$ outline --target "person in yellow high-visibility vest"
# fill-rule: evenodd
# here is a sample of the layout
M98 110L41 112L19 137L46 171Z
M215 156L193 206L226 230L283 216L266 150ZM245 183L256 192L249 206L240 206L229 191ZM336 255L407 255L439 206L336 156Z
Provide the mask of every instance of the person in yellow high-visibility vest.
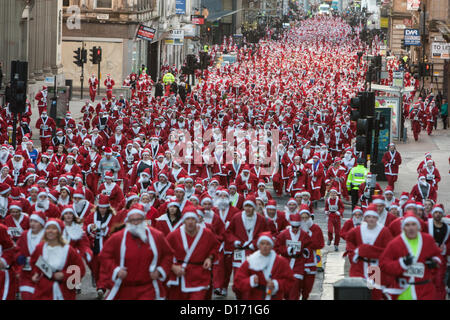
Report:
M357 161L357 166L352 168L349 173L347 179L346 185L348 190L351 194L352 204L352 211L357 203L359 198L358 193L359 188L360 184L364 183L366 179L366 176L369 171L364 165L364 159L360 157Z

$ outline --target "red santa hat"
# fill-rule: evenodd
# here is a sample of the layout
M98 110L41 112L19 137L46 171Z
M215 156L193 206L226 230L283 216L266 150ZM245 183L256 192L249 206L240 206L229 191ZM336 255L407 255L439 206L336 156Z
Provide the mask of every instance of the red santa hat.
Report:
M146 214L145 216L144 208L142 204L137 203L130 207L129 212L128 210L127 216L125 220L125 222L127 222L130 216L134 214L138 214L145 218Z
M30 192L34 190L38 192L39 192L39 186L36 184L32 185L28 190Z
M261 242L262 241L268 241L273 247L274 245L274 241L270 232L261 232L258 237L257 245L258 247Z
M288 204L293 203L297 205L297 201L293 198L290 198L286 204L286 205L290 205Z
M62 231L64 228L64 222L59 219L54 218L50 218L45 224L45 227L43 228L47 229L48 227L53 225L54 227L55 225L59 232L60 233L62 233Z
M352 212L352 215L358 212L364 213L363 212L363 211L361 207L359 206L355 206L355 207Z
M20 201L12 201L9 207L9 210L14 210L14 209L22 211L22 205Z
M61 219L63 219L64 215L67 213L71 213L75 216L77 216L74 211L72 206L68 205L64 205L66 206L63 206L63 208L61 212Z
M425 152L425 157L427 158L431 158L432 156L431 152L427 152L426 154Z
M175 191L180 191L185 192L185 188L183 184L180 184L176 186L174 190Z
M113 179L114 175L113 175L112 171L107 171L105 174L105 179Z
M416 202L412 201L413 200L409 200L405 203L404 208L405 212L408 208L416 208Z
M408 212L407 211L403 217L401 225L402 230L403 230L405 225L410 222L416 223L420 231L421 227L421 225L418 219L414 213L415 212L409 211Z
M299 213L300 215L304 213L308 213L306 214L311 215L310 209L308 205L304 204L301 204L300 207Z
M444 214L445 213L443 204L436 204L433 206L432 213L433 215L434 213L435 212L440 212Z
M105 147L104 150L104 154L107 155L112 155L112 149L108 147Z
M48 195L48 197L54 201L55 202L57 202L58 201L59 193L57 190L52 190Z
M401 200L406 199L404 200L409 199L409 193L407 192L402 192L401 196L400 197Z
M30 218L30 222L32 220L39 222L43 227L45 225L47 217L46 218L45 212L41 211L35 211L31 214Z
M11 192L11 188L8 184L4 183L0 183L0 195L3 195L9 192L10 190Z
M301 224L301 214L299 213L294 213L289 216L289 221L291 225L291 226L295 227L299 227Z
M392 186L390 186L388 185L385 190L384 193L385 194L392 194L394 193L393 190Z
M130 192L127 194L126 201L127 203L135 199L139 199L139 197L136 193L132 192Z
M197 208L192 205L191 205L184 207L182 214L182 219L183 221L189 218L194 218L198 223L199 221L199 217L197 212Z
M247 205L253 206L255 209L256 205L256 200L254 196L248 195L245 200L243 204L244 208Z
M375 204L374 205L373 203L369 205L364 212L364 217L369 216L373 216L379 218L379 216L377 212L377 208Z
M272 200L274 199L270 200L267 202L266 209L272 209L276 210L277 208L277 204L276 200Z
M105 193L104 195L103 193L99 195L98 203L98 207L105 208L111 207L110 206L109 202L109 198Z
M373 199L372 203L376 205L385 205L385 199L380 195L374 195L372 199Z
M265 181L262 179L260 179L257 186L258 186L258 187L262 185L262 186L266 187Z

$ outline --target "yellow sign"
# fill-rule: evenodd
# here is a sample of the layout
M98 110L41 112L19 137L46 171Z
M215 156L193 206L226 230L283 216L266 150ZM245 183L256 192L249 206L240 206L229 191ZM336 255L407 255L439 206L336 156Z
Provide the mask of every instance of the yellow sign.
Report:
M381 17L380 20L380 28L389 28L389 18L387 17Z

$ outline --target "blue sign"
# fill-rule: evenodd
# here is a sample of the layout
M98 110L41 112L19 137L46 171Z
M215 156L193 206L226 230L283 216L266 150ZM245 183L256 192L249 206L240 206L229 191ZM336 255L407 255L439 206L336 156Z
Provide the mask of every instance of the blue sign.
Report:
M421 46L421 39L419 31L419 29L404 29L404 38L405 46Z
M181 15L186 14L186 0L176 0L176 14L180 14Z

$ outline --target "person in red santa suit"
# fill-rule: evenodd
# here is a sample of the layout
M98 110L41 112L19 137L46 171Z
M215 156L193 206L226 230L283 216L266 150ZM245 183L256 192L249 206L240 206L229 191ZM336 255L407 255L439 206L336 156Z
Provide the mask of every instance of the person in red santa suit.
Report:
M346 186L346 170L341 164L342 159L337 156L334 160L333 165L329 167L326 173L324 181L328 190L332 188L336 189L339 195L341 195L348 201L349 197L348 192Z
M290 292L292 285L295 281L294 274L287 259L277 254L274 249L274 241L270 232L264 232L259 235L257 243L258 250L250 255L247 259L237 271L234 278L234 287L243 294L237 299L252 300L282 300L287 293Z
M289 177L287 190L290 191L292 197L299 191L305 188L306 180L307 182L307 177L305 167L301 162L301 157L295 154L293 163L289 167L287 171L287 176Z
M381 277L374 282L369 276L372 272L371 268L378 266L380 256L386 247L393 238L388 228L378 223L379 216L376 210L376 206L371 204L364 213L364 220L360 226L356 227L349 232L346 237L346 250L345 255L349 255L350 267L349 276L367 279L374 288L372 291L372 299L379 300L383 299L381 290L384 286L386 281L381 273Z
M91 101L94 102L95 100L97 89L98 83L99 83L97 78L93 73L90 78L88 80L89 86L89 90Z
M319 148L322 143L324 143L324 135L323 131L319 126L318 122L314 122L313 127L308 132L306 136L306 139L311 142L311 146L314 150L315 149Z
M441 256L441 251L430 234L421 231L420 223L413 213L408 213L403 217L402 226L402 233L394 238L387 246L379 258L379 264L382 272L391 277L392 281L386 287L383 291L391 300L431 300L436 299L436 289L433 281L433 277L442 263Z
M180 204L177 201L173 200L168 203L165 211L162 215L155 219L155 228L159 230L166 236L171 232L178 228L182 225L183 221L181 220L182 216L180 208Z
M81 182L78 182L78 183L72 197L73 201L72 208L75 214L76 218L82 221L84 221L90 214L90 213L94 211L94 204L87 200L85 191Z
M244 166L244 163L239 156L239 154L236 150L233 155L233 158L232 162L226 165L227 174L230 180L233 181L240 175Z
M244 196L244 197L255 192L257 189L257 185L258 181L255 175L253 175L250 171L248 164L245 164L243 169L241 173L236 179L235 184L236 182L238 192Z
M439 172L439 171L434 164L434 161L430 159L431 160L427 160L426 164L422 169L419 174L419 176L421 175L426 177L426 181L432 186L434 187L437 192L438 188L438 184L441 180L441 176Z
M11 238L16 243L20 236L24 231L29 229L29 219L28 215L22 212L22 205L20 201L11 201L9 208L9 214L4 220L3 224L8 227L8 233L10 234Z
M89 130L91 126L91 124L92 116L95 110L93 106L89 102L89 100L86 100L85 105L83 105L81 109L81 113L83 114L83 125L85 129Z
M293 145L289 145L287 151L288 152L283 153L283 155L281 159L281 171L280 176L281 180L280 182L281 184L280 189L282 193L283 188L286 192L290 192L288 190L289 186L289 179L293 178L289 175L289 169L292 165L293 164L295 159L294 159L296 155L295 150ZM281 196L281 193L279 193L278 192L279 196Z
M411 121L411 126L413 133L413 134L415 141L418 141L419 136L421 129L421 123L424 116L424 115L421 109L416 105L415 104L411 110L410 109L409 117Z
M211 171L212 177L218 179L220 185L222 186L226 186L228 185L227 176L227 168L225 163L226 159L226 155L224 152L222 144L218 144L215 148L214 151L211 156L212 159L210 159L211 163L209 167ZM250 168L248 166L248 172L250 172Z
M285 216L284 212L277 210L277 204L275 200L269 200L263 211L266 221L268 228L273 235L276 236L286 228L289 224L289 223Z
M450 224L448 224L448 218L443 221L444 215L444 209L442 204L435 204L432 210L432 218L428 218L427 223L427 229L429 234L435 239L436 245L440 248L441 252L441 260L442 262L439 268L439 270L435 275L434 279L434 283L436 287L436 299L441 300L445 300L446 298L445 277L449 259L448 259L450 247Z
M50 202L48 194L44 189L41 189L38 194L36 203L31 206L30 210L33 212L37 211L38 212L42 212L46 215L47 219L52 218L56 218L60 217L60 211L59 207L55 204L51 202Z
M303 282L303 285L300 289L300 295L303 300L307 300L313 287L317 270L317 259L316 250L321 250L324 246L324 239L323 234L321 229L318 225L313 223L311 216L311 212L303 208L301 214L302 220L301 227L303 231L307 233L311 239L311 243L309 247L304 251L305 263L305 270Z
M32 300L75 300L76 296L76 291L70 278L73 274L74 267L79 273L79 280L85 275L85 269L83 261L77 251L64 241L62 237L62 233L64 226L63 222L58 219L49 219L46 223L42 242L36 246L36 248L31 256L30 263L32 270L32 280L35 285L35 291L32 296Z
M262 215L256 213L255 209L256 207L256 202L255 198L248 195L243 204L244 212L235 214L231 221L228 232L226 234L226 241L228 242L228 246L233 248L233 262L232 264L234 268L239 268L242 264L248 255L254 252L256 248L256 235L262 232L268 231L266 220ZM233 289L238 299L240 298L242 293L237 288L233 287Z
M427 162L427 161L432 159L432 154L430 152L426 152L428 153L425 153L425 159L420 162L416 170L419 175L420 173L425 166L426 166ZM434 162L433 165L435 165Z
M338 248L340 240L341 220L343 217L344 209L345 211L344 205L338 194L337 189L331 189L329 193L329 197L325 200L325 213L327 217L328 235L328 246L330 246L333 239L333 232L334 234L334 243L335 251L338 251Z
M382 191L381 187L377 181L375 184L375 188L372 190L371 186L373 185L373 179L375 179L372 174L373 173L368 172L366 176L366 178L365 182L364 182L359 185L358 194L360 200L361 206L364 210L368 206L373 199L372 200L372 195L375 194L382 194L383 191Z
M162 233L156 229L145 224L145 214L141 205L135 204L130 209L127 214L125 228L113 234L106 242L101 254L101 278L99 282L105 286L111 286L111 289L105 300L160 300L166 298L166 293L163 284L170 274L173 257L173 251Z
M276 241L275 249L277 253L289 260L289 265L293 272L295 280L290 291L285 294L285 297L289 300L299 300L301 291L303 287L305 257L304 253L310 254L305 249L311 245L311 239L308 234L308 233L301 229L302 220L300 212L303 210L308 210L307 205L302 205L299 212L290 216L290 225L277 236Z
M123 150L126 147L127 139L123 133L122 132L122 128L119 126L118 125L115 129L115 134L110 137L108 141L108 146L112 146L111 147L118 145L116 146L119 146L119 151Z
M18 250L11 238L8 232L8 228L0 223L0 284L1 300L15 300L16 288L16 279L15 279L13 266L14 266Z
M39 115L42 115L43 112L47 110L47 99L48 91L46 86L43 86L41 91L40 91L36 94L35 99L35 100L39 101L37 103L38 107Z
M12 174L12 178L14 181L14 185L18 185L21 181L22 183L22 178L26 175L26 171L28 166L28 164L26 160L19 151L16 150L13 157L12 158L8 160L7 165L9 167L10 171Z
M257 185L257 190L253 193L253 197L262 199L265 205L269 202L268 201L272 200L272 196L269 190L267 190L265 181L262 179L260 179Z
M51 140L53 133L56 129L56 124L55 122L52 118L48 117L46 109L41 113L41 114L39 119L38 119L36 123L36 127L40 132L40 137L42 153L43 151L44 153L51 144Z
M72 153L71 153L67 155L65 159L65 164L61 165L61 169L59 173L59 175L70 174L75 177L77 174L81 174L81 170L79 166L75 163L76 156Z
M402 159L400 154L396 149L395 144L391 143L389 145L389 150L385 152L385 153L382 159L385 169L385 174L386 178L388 181L388 185L392 187L393 190L394 188L394 184L397 180L398 176L399 168L402 162Z
M346 238L349 232L354 228L362 224L363 218L363 212L361 207L357 206L353 209L352 213L352 217L346 221L345 222L340 232L340 235L343 240L346 240Z
M213 267L213 277L214 293L219 296L227 296L227 290L232 272L233 248L228 241L224 241L221 245L219 251L219 259L218 264ZM224 225L224 231L227 232L230 225L231 221L235 214L240 213L239 209L232 205L229 192L228 190L222 189L217 200L216 200L212 209L222 221ZM208 198L202 200L205 204L204 200Z
M183 225L169 234L167 240L174 252L174 259L175 263L172 263L170 276L167 285L169 287L168 298L172 300L206 300L208 288L209 290L212 274L212 266L218 256L219 243L214 234L209 228L198 226L199 220L196 207L188 206L184 209L182 218Z
M306 186L311 195L311 199L317 207L317 201L321 199L321 188L325 173L323 164L320 161L320 155L317 153L315 153L312 159L305 165L305 169L307 176L307 181Z
M172 170L170 171L169 180L170 181L175 184L176 183L180 183L180 181L184 181L184 179L187 175L187 173L186 171L181 165L178 161L174 160L172 164Z
M107 74L107 78L105 79L104 84L106 88L106 93L108 101L111 101L112 97L112 93L114 85L115 85L115 81L111 78L110 74Z
M101 184L98 190L98 193L104 194L108 196L111 205L116 211L120 211L125 204L125 200L123 192L119 185L115 182L113 182L114 178L113 172L109 171L105 173L105 182Z
M41 241L44 234L44 226L47 220L45 214L42 212L34 212L30 217L30 229L23 232L17 242L18 251L16 260L19 266L19 291L21 296L21 300L31 300L34 293L35 292L34 283L31 279L32 277L30 261L32 255L36 247Z
M430 199L436 202L437 198L437 193L435 188L430 184L426 181L426 176L422 175L420 177L419 175L418 183L414 185L410 193L410 198L413 198L415 201L423 203L425 200Z

